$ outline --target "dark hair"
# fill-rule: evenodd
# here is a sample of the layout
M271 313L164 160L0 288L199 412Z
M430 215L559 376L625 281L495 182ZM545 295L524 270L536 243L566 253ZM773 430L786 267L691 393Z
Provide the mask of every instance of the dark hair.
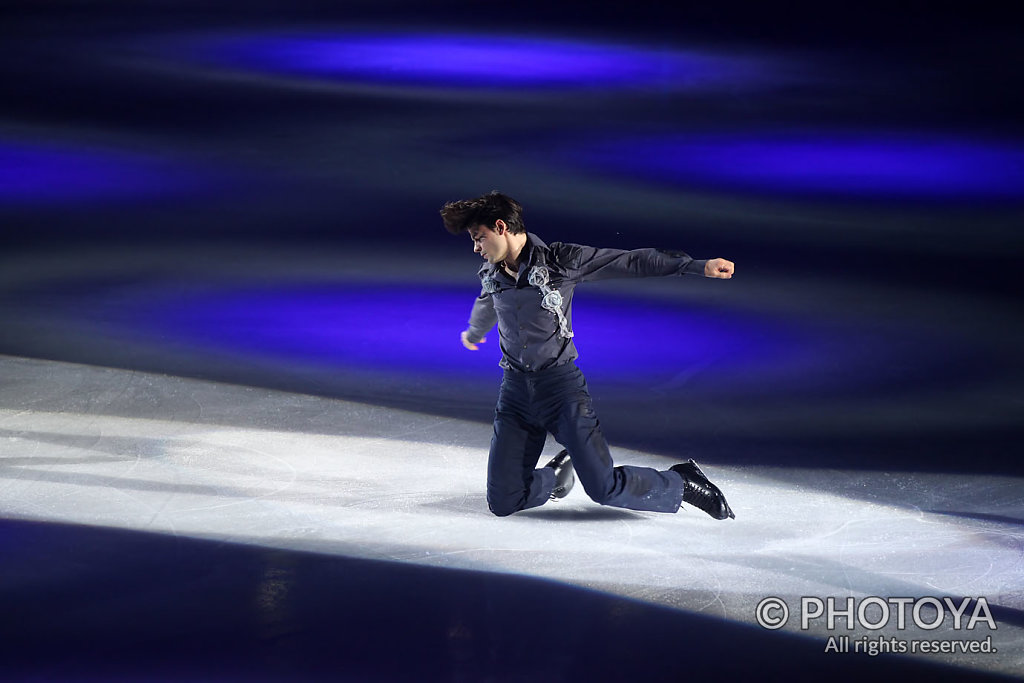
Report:
M522 206L514 199L495 190L477 198L446 203L440 211L446 230L456 235L481 224L493 229L497 220L503 220L507 226L510 233L524 233L525 229L522 219Z

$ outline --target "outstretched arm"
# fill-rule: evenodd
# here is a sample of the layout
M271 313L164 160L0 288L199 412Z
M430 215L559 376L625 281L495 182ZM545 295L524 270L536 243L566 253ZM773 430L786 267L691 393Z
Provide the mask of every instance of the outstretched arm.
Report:
M486 341L486 333L493 328L497 321L497 315L494 310L492 297L483 291L474 303L469 322L469 327L460 334L463 347L473 351L478 350L478 344Z
M653 248L630 250L599 248L574 244L559 244L562 260L569 268L571 277L579 282L616 278L664 276L691 274L710 276L707 261L693 259L683 252L654 249Z

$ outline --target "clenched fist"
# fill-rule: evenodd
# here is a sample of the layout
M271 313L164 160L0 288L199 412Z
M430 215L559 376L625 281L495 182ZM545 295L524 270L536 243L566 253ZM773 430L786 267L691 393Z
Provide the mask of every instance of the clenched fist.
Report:
M714 278L728 279L732 277L735 267L734 263L728 260L721 258L717 258L706 261L704 276Z

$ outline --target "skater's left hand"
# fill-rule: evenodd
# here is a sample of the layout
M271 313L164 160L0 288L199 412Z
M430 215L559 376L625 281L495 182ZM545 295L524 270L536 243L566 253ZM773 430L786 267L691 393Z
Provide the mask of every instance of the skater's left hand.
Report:
M707 277L725 279L730 279L734 272L734 263L722 258L715 258L706 262L704 275Z

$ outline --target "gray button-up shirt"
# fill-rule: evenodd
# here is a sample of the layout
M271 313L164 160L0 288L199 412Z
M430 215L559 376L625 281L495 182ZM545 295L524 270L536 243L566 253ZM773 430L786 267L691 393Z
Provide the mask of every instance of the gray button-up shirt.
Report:
M576 285L583 282L614 278L703 274L706 261L693 259L683 252L652 249L625 250L596 248L582 245L556 242L549 245L528 231L516 278L511 277L500 264L486 264L477 272L482 282L482 290L473 307L467 332L468 341L476 343L498 323L502 356L500 367L531 372L574 361L578 356L572 337L566 335L572 324L572 298ZM530 284L530 272L536 269L546 270L547 278L546 289L561 295L560 309L566 325L561 324L557 313L542 306L544 294L541 288Z

